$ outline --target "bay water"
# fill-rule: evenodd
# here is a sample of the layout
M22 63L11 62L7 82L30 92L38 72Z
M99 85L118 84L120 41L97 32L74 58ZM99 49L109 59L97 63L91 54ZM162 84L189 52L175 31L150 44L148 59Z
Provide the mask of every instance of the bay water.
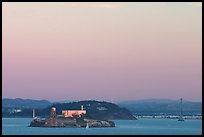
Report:
M187 119L183 122L179 121L176 119L168 119L146 118L140 118L137 120L114 120L116 127L106 128L88 128L90 129L82 128L58 128L36 127L28 127L32 119L33 118L2 118L2 134L5 135L202 135L202 120L198 119Z

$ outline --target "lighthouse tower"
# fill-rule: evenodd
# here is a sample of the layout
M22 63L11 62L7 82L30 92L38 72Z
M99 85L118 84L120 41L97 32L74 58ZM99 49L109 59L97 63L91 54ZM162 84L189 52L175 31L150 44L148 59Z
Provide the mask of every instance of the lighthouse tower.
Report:
M56 116L56 109L57 108L53 107L51 109L51 116L52 118L56 118L57 114Z

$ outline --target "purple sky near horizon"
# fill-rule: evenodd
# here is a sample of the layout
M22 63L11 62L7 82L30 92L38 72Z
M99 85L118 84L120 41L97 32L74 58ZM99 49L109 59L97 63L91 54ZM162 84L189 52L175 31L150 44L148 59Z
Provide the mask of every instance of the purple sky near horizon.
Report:
M153 98L159 98L178 99L181 97L187 100L196 101L202 101L202 3L198 2L166 3L95 3L27 3L3 2L2 25L3 52L2 82L3 86L2 95L3 98L17 98L46 99L51 101L68 100L82 100L89 99L114 101L135 100Z

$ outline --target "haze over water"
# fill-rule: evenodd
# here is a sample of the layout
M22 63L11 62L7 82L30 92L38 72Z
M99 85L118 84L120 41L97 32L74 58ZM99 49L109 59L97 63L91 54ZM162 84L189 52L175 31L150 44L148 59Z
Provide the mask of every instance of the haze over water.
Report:
M91 3L53 3L17 3L13 2L9 3L4 2L2 11L3 19L3 48L2 46L3 54L3 93L3 98L18 98L45 99L53 101L60 100L82 100L86 99L107 100L121 101L126 100L134 100L150 98L162 98L177 99L181 97L187 100L197 101L201 101L202 91L202 42L201 38L202 34L202 3L197 2L155 3Z

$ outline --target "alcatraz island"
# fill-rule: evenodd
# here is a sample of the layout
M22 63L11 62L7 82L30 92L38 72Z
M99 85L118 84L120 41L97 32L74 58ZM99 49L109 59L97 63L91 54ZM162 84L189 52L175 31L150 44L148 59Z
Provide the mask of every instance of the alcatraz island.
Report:
M56 111L57 112L55 107L52 107L51 109L51 113L50 117L43 120L38 117L35 116L35 111L33 108L33 119L30 124L29 126L32 127L87 127L85 128L94 127L115 127L115 123L113 121L103 120L99 120L92 118L91 117L87 115L86 110L85 111L82 104L81 106L81 110L62 110L62 114L61 115L57 115Z

